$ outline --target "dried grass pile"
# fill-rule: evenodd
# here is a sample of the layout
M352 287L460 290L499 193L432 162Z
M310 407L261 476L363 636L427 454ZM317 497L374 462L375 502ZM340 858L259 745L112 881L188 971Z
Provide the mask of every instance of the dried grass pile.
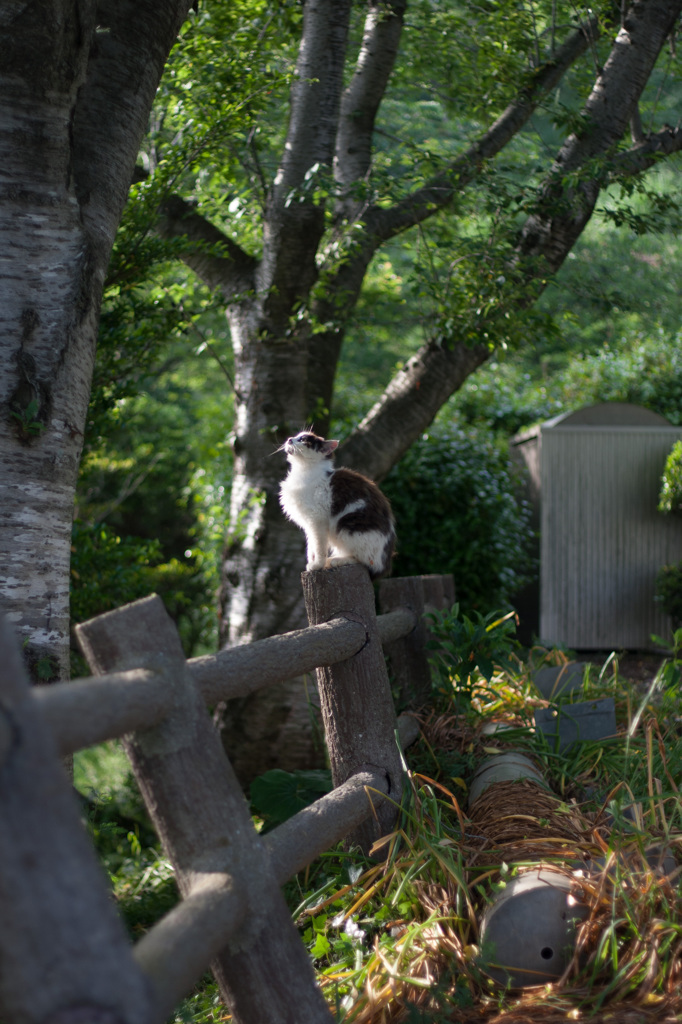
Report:
M567 805L542 785L530 779L497 782L482 793L469 809L471 828L469 866L473 868L476 864L500 862L512 863L532 857L538 860L549 857L575 859L592 834L592 823L582 815L577 807Z

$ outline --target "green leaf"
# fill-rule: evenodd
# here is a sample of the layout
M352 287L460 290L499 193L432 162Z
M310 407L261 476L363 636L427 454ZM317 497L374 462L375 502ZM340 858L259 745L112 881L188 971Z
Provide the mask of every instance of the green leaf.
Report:
M321 933L317 934L316 940L310 951L313 958L319 959L327 955L331 950L331 945L325 934Z
M289 772L279 769L273 769L256 778L251 785L251 801L254 811L265 819L267 827L271 828L283 822L331 790L331 776L328 770L304 770Z

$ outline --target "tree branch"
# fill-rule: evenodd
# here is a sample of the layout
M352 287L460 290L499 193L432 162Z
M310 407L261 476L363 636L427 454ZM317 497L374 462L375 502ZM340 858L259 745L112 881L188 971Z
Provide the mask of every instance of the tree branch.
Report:
M283 205L292 189L300 187L308 170L315 164L331 165L334 151L347 42L348 28L351 5L350 0L307 0L303 8L303 29L294 81L291 88L289 125L283 155L273 188L273 202L275 207Z
M337 462L354 467L378 480L385 476L416 438L428 427L443 404L464 382L470 374L489 358L490 352L487 346L468 347L462 344L446 347L429 342L398 371L382 396L339 451Z
M200 245L182 254L183 261L212 289L219 289L228 303L254 289L258 260L248 254L232 240L197 212L192 204L178 196L170 196L161 205L157 229L164 238L187 237L190 242ZM202 251L202 247L219 247L225 251L223 255Z
M320 431L324 432L329 419L319 412L320 406L330 412L332 405L335 375L348 322L360 294L368 265L374 252L373 247L359 241L347 258L343 260L332 270L325 274L324 286L311 303L311 318L317 327L317 332L311 334L308 340L308 357L306 383L306 406Z
M592 215L600 190L608 179L612 160L608 159L628 128L630 119L665 42L682 10L682 0L649 0L645 3L635 1L628 9L609 56L582 111L582 129L571 134L561 148L548 175L535 213L528 218L521 233L518 255L535 263L541 257L545 264L545 272L556 273ZM634 163L640 146L629 152ZM673 132L668 144L673 144L677 133ZM657 143L663 146L665 138L659 137Z
M642 141L628 150L615 155L610 164L610 169L614 176L624 175L633 176L649 169L660 160L682 150L682 130L678 128L667 127L660 132L646 135Z
M585 106L582 132L571 135L563 146L550 173L539 212L527 221L519 248L520 258L529 258L528 281L561 265L592 213L602 182L594 170L567 194L566 173L588 169L595 158L605 156L622 137L665 40L682 8L682 0L650 0L645 4L635 3L628 11L609 58ZM429 342L394 376L383 395L340 451L339 461L358 467L377 479L383 476L433 418L442 405L470 374L489 357L489 350L485 346L469 347L459 343L448 349ZM430 212L429 207L440 206L451 187L444 177L431 185L406 202L388 211L384 237ZM467 155L465 170L473 173L476 161L499 149L500 139L512 137L512 125L529 115L531 99L527 97L514 104ZM659 153L682 149L682 132L670 130L651 137L643 144L616 158L623 170L631 169L633 174L654 162ZM559 66L549 69L542 88L559 73ZM565 70L570 51L564 46L561 67ZM581 44L574 36L570 44L576 56ZM606 161L603 176L615 164ZM584 36L582 50L588 44Z
M401 232L423 221L447 205L458 191L475 179L483 162L497 155L526 123L539 104L560 81L565 73L588 48L598 31L598 22L594 19L577 29L546 64L535 72L527 86L487 131L459 157L427 184L387 209L371 207L363 217L367 230L376 240L376 247Z
M365 24L362 43L353 76L342 97L336 145L335 166L335 178L343 186L365 179L371 167L372 145L376 116L394 67L402 31L406 0L394 0L388 3L383 0L371 0ZM338 215L353 219L353 208L358 206L350 198L339 202L337 209Z
M558 82L566 71L589 46L598 25L593 21L577 30L556 53L554 59L534 74L532 82L480 140L431 183L389 209L370 208L363 216L365 231L355 236L352 249L326 284L326 302L315 310L319 319L340 323L340 327L310 339L308 392L310 405L315 397L331 400L334 376L326 360L340 352L346 318L344 312L354 307L368 265L376 249L395 234L426 219L451 200L456 186L458 190L475 177L483 160L495 155L518 132L540 101ZM443 402L461 386L467 375L489 356L488 350L463 348L455 358L454 351L427 344L392 381L384 395L353 434L339 455L339 459L378 476L384 475L412 442L431 422ZM369 160L369 119L373 124L374 110L359 132L359 146L366 148L356 156L355 170L358 175ZM387 81L390 72L386 60L369 73L372 62L368 60L368 77L358 85L353 98L359 102L361 89L377 82L381 73ZM393 24L391 32L396 46L398 27ZM351 110L351 99L348 93L343 102ZM369 43L369 32L366 28L365 42Z
M264 313L273 334L281 334L298 302L304 300L317 277L316 253L324 230L324 206L313 197L314 181L306 181L306 175L317 165L331 167L337 126L346 50L351 0L306 0L303 9L303 27L295 78L291 90L289 126L281 162L275 177L267 205L263 236L263 257L259 268L257 284L259 292L266 296Z
M140 144L147 127L149 112L167 57L189 8L191 0L104 0L97 7L97 28L94 33L85 83L79 92L73 118L72 144L74 177L83 220L93 240L111 247L127 196Z
M646 134L643 128L639 106L637 105L633 110L630 121L631 136L633 144L639 144L644 141Z
M352 250L326 282L326 302L315 310L319 319L340 324L336 329L310 338L308 395L310 405L315 397L322 396L325 402L331 395L334 381L326 360L340 351L345 321L344 311L353 308L368 265L376 249L395 234L426 219L450 201L451 197L478 173L481 162L501 150L529 118L539 102L557 83L579 56L587 50L598 28L595 19L574 32L546 65L535 73L531 83L478 142L429 184L389 209L370 208L361 219L366 230L354 237ZM381 400L377 403L340 452L339 459L381 477L433 419L441 405L461 386L467 375L488 358L488 348L465 348L445 349L429 343L395 376ZM343 108L350 117L353 102L360 102L362 91L376 85L383 74L384 86L390 72L388 58L376 56L376 64L367 56L367 75L344 95ZM359 153L346 165L360 175L369 163L369 133L376 109L369 105L358 135ZM371 37L371 17L365 35L366 47L378 46L383 32L397 47L398 17L388 19L383 27L375 25L376 37ZM347 140L352 128L346 127Z

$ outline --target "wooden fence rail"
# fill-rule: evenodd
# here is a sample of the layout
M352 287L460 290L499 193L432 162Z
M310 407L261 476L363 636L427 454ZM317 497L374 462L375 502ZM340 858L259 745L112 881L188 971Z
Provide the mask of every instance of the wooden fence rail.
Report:
M414 718L396 722L382 644L403 694L420 702L428 684L424 608L448 606L454 596L450 577L420 577L384 581L379 593L383 614L375 616L373 590L363 567L352 566L302 575L310 627L209 656L185 660L175 628L157 597L145 599L82 624L76 631L94 677L32 690L7 625L0 630L0 1023L19 1024L161 1024L210 964L236 1024L327 1024L332 1020L282 895L280 885L341 838L366 850L392 827L403 784L398 734L404 746L416 733ZM306 673L316 668L334 790L262 838L253 827L247 804L206 706ZM121 735L148 810L177 878L182 900L132 948L114 909L58 756Z

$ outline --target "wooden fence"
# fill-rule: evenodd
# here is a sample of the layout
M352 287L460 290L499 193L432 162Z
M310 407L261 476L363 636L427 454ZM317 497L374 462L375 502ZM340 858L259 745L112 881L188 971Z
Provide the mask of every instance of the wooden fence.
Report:
M281 892L282 884L336 842L359 843L364 850L392 827L403 784L398 734L403 747L418 734L414 718L396 720L382 645L403 694L419 705L429 687L424 608L446 608L454 598L452 577L414 577L382 581L379 596L382 615L375 615L373 590L364 567L351 566L302 575L310 627L204 657L185 660L174 624L154 595L78 626L78 638L94 677L31 689L10 627L0 622L0 1023L5 1024L161 1024L210 965L236 1024L329 1024L331 1018ZM207 710L209 706L316 669L334 790L262 838L253 828L249 809ZM138 943L130 945L58 757L113 737L122 737L150 816L175 871L182 899Z

